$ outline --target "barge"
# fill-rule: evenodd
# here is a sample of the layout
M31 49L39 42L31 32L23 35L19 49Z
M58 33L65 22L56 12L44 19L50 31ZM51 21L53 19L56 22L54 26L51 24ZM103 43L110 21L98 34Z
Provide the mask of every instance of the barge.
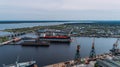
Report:
M24 41L24 42L20 44L23 46L37 46L35 47L40 46L49 47L50 44L48 43L50 42L42 41L37 42L33 41Z
M39 40L39 38L32 38L26 37L21 39L23 39L23 42L19 43L23 46L37 46L35 47L40 46L49 47L50 43L49 41Z

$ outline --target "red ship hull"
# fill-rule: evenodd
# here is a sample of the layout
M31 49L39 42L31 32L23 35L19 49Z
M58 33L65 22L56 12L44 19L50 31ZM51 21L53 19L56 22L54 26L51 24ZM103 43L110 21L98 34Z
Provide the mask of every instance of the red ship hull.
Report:
M46 36L43 38L52 38L63 39L69 39L71 37L65 36Z
M46 36L44 37L40 37L40 40L44 40L52 42L67 43L70 43L71 42L71 38L68 36Z

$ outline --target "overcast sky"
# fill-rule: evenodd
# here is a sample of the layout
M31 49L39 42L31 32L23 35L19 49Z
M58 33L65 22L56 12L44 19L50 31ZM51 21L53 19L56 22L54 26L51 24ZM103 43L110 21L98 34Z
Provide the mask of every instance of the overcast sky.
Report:
M0 0L0 20L120 20L120 0Z

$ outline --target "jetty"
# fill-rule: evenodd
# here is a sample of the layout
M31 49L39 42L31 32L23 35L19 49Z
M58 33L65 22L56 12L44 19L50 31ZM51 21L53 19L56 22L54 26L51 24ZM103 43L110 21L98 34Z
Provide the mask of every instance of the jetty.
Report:
M95 59L97 60L90 60L91 58L86 57L88 58L81 58L80 62L77 64L76 65L76 61L74 60L67 61L54 64L43 66L44 67L95 67L95 63L99 61L104 60L107 58L113 58L113 55L111 54L100 54L102 55L97 55ZM88 62L89 62L89 63L88 64Z
M17 42L21 40L21 38L13 38L13 39L0 43L0 46L6 45L12 43L13 42Z
M117 50L120 50L120 49L118 49L117 45L118 47L118 40L119 40L118 38L115 44L113 44L113 48L110 50L110 53L106 53L98 55L96 55L95 48L94 40L93 39L92 47L90 52L89 57L83 58L81 58L80 53L80 45L78 45L76 51L74 60L71 60L67 61L54 64L43 66L46 67L120 67L120 54L119 56L120 52Z

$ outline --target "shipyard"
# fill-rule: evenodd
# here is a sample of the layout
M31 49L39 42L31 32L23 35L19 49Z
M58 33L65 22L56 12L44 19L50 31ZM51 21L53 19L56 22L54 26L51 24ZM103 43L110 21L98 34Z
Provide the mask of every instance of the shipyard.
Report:
M47 28L43 26L42 26L43 28L42 29L38 27L31 27L31 29L27 29L20 31L23 28L13 29L7 29L3 31L11 32L14 34L10 34L2 36L1 35L1 39L0 48L9 46L10 48L17 47L12 50L16 49L18 53L16 54L14 61L13 61L9 63L2 63L1 66L5 67L16 66L16 65L19 67L23 65L25 67L105 67L118 67L120 66L119 61L120 61L119 57L120 53L119 44L120 39L118 34L117 37L110 37L105 35L107 34L102 34L106 37L101 36L98 37L98 34L94 33L93 33L92 37L91 34L84 35L82 34L80 35L78 31L74 31L79 29L77 28L71 27L71 25L69 29L69 27L71 24L64 24L65 26L62 25L63 28L61 28L61 23L60 25L48 26ZM101 45L98 43L105 44L103 45L107 44L105 41L109 42L108 45L110 44L112 45L108 48L109 47L103 47L98 45ZM20 56L19 60L21 60L22 59L22 61L20 61L16 60L16 56L17 57ZM89 49L87 46L88 49L86 49L86 45L88 44L89 45ZM34 55L32 57L31 54L31 49ZM22 55L23 52L25 51L26 55ZM29 59L23 60L22 58L25 58L25 57ZM35 56L35 54L37 54L40 53L39 55ZM77 26L84 25L84 24L81 24ZM92 28L94 26L94 24L92 25L91 23ZM19 52L18 52L18 48L21 51ZM109 29L109 25L107 25L108 27L108 31ZM91 24L85 24L88 25L88 26ZM24 50L21 50L21 48L24 49ZM77 27L76 25L75 23L75 27ZM49 58L47 61L48 56ZM116 34L113 35L116 36ZM51 60L48 60L50 59L51 57ZM13 62L17 61L16 62L16 63ZM113 39L112 41L110 40ZM86 52L85 54L83 53ZM53 60L54 62L51 61ZM67 25L68 27L66 27ZM87 44L85 44L86 42ZM36 51L37 49L37 53ZM12 54L14 54L13 52ZM74 27L74 24L73 25ZM56 28L53 28L54 27ZM33 28L35 29L32 29ZM101 43L102 42L104 43ZM71 47L73 48L70 48ZM11 53L11 50L10 51ZM53 56L55 57L52 57ZM32 58L34 59L31 59ZM62 59L63 58L65 59ZM57 60L58 59L60 60Z
M1 7L0 14L0 67L120 67L120 6L120 1L118 0L64 0L0 0L0 9Z

